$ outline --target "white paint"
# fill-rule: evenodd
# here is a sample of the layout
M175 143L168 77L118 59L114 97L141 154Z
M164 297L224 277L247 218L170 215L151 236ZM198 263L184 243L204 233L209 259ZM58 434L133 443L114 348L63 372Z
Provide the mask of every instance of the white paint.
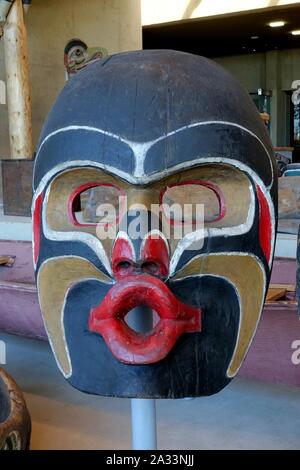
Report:
M56 362L59 369L64 376L67 377L67 374L65 374L57 357L55 348L51 337L48 330L46 322L44 318L44 315L42 315L42 318L44 326L50 345ZM67 356L69 363L70 369L72 370L71 362L69 358L69 355L65 337L63 330L62 335L63 341ZM42 305L41 300L41 296L40 289L37 289L38 295L39 305L41 306ZM48 259L42 263L41 267L50 262L50 259ZM38 272L37 281L37 285L39 285L39 281L40 271ZM64 256L62 257L66 258L68 257ZM52 257L51 260L53 259ZM64 301L65 303L65 298Z
M62 335L62 341L63 341L69 367L70 371L69 373L65 373L56 355L55 349L52 344L51 339L47 330L47 335L50 340L51 347L58 367L61 372L66 379L70 378L72 376L73 370L71 358L66 338L65 330L64 325L64 320L66 303L68 295L72 286L69 286L65 294L60 317L60 323ZM94 278L85 278L78 282L83 282L91 280L100 282L98 279ZM71 258L81 258L76 256L75 256ZM86 261L83 257L82 259Z
M67 297L71 286L69 286L65 294L60 314L60 323L62 336L61 340L62 339L66 353L70 369L70 373L68 374L65 373L57 357L55 347L52 341L51 335L49 333L46 322L43 315L42 316L44 327L48 338L58 367L62 374L67 378L71 377L72 373L72 364L67 343L65 335L64 322L64 313L66 302ZM83 260L84 262L88 261L86 259L79 256L73 255L65 255L61 256L50 258L46 260L42 263L41 268L54 260L67 259L76 259ZM111 284L104 279L100 281L99 279L95 278L85 278L78 282L90 281L89 280L97 281L101 283ZM103 273L99 270L90 262L94 269L98 271L100 276L103 276ZM38 289L38 294L39 304L42 305L40 297L40 289ZM40 282L38 281L41 270L40 268L38 275L37 284Z
M255 209L254 204L254 196L252 186L251 189L251 202L246 223L235 227L209 229L210 232L196 231L189 237L184 237L178 244L172 257L170 264L170 276L174 273L176 266L183 251L194 242L199 240L203 236L212 236L221 235L232 236L245 233L249 230L253 222ZM274 250L275 232L275 222L274 207L269 193L260 177L250 168L239 161L221 157L219 158L206 158L196 159L190 162L190 166L201 166L210 163L224 163L235 167L248 174L251 179L260 187L268 202L271 218L272 229L271 256ZM76 161L66 162L57 166L48 172L41 181L35 194L33 204L37 197L41 193L51 177L57 173L65 171L71 167L96 167L109 172L108 166L90 161L91 162ZM115 168L110 168L111 172L132 183L136 184L159 180L164 177L172 174L184 168L185 164L178 164L170 169L162 171L148 177L141 177L138 180L131 175L126 174L127 178L124 178L124 173L120 174ZM272 255L270 261L270 266L272 261Z
M241 362L234 375L229 375L228 372L231 366L232 362L232 358L234 358L239 344L240 338L241 320L244 313L242 307L241 301L241 297L237 287L227 278L223 276L212 274L203 274L199 273L194 275L187 276L183 278L179 278L173 281L174 282L193 277L199 277L197 278L208 276L214 277L221 278L225 280L232 286L238 294L237 294L240 310L240 316L238 333L234 351L229 365L227 371L227 376L231 378L235 376L238 372L242 364L243 360ZM206 258L210 256L247 256L255 259L262 272L264 283L263 291L265 294L266 288L266 275L264 267L260 259L256 256L251 253L237 252L221 252L217 253L206 254L208 253L201 254L193 258L193 260L200 258ZM257 322L250 340L244 355L244 359L245 358L250 347L256 332L261 316L263 308L264 302L264 296L262 296L260 310Z
M245 358L251 345L259 324L264 304L264 296L263 294L261 301L260 310L256 324L254 330L247 347L245 351L244 357L243 359ZM264 282L263 291L265 294L266 290L266 275L264 267L260 259L252 254L247 255L255 259L261 270L263 277ZM234 357L239 343L240 337L241 320L239 323L239 327L237 339L234 351L232 357ZM234 375L230 376L232 375L227 374L229 378L230 377L233 377L238 373L241 366L243 362L244 361L242 360ZM240 253L241 256L245 256L247 254L243 253ZM231 361L228 368L228 370L229 370L231 366ZM242 317L243 313L243 312L239 313Z
M65 335L64 326L62 332L61 330L62 340L64 345L64 349L66 353L67 357L68 364L70 369L70 373L69 374L65 373L63 369L57 356L55 347L53 343L52 338L47 327L46 322L43 315L42 316L43 322L46 333L53 353L57 366L65 378L69 378L72 374L72 365L66 340ZM66 293L63 304L63 308L61 312L61 318L63 314L63 310L65 306L65 301L67 294L68 293ZM40 295L40 291L38 288L38 293L39 303L41 306ZM61 325L62 323L62 318L61 320Z
M65 232L52 230L49 226L46 219L46 208L52 184L47 188L45 197L43 202L42 217L43 231L46 238L50 240L56 241L60 241L81 242L86 244L97 256L109 274L112 275L111 267L107 255L101 242L97 237L88 233L77 231L71 231Z
M130 141L126 139L125 139L118 135L105 130L89 126L81 125L72 125L61 128L60 128L54 131L47 135L41 143L37 151L36 160L38 157L41 149L47 141L53 137L58 134L72 131L76 130L81 131L88 131L102 134L103 135L111 137L126 144L130 146Z
M119 231L116 237L114 244L115 244L118 239L123 239L127 242L130 247L132 258L133 261L136 262L136 256L134 246L131 239L129 237L127 233L123 231ZM113 250L112 251L113 253Z
M258 257L252 253L248 252L236 252L232 251L230 252L223 252L203 253L197 255L191 260L186 264L188 264L192 261L193 261L200 258L212 256L233 256L250 257L255 259L262 268L263 272L264 273L265 273L263 265ZM188 277L199 277L199 274L194 274L196 275L192 275L186 276L182 278L178 278L174 281L171 279L172 282L176 282L180 280L186 279ZM181 270L185 267L183 267L179 269Z
M148 238L153 237L157 237L161 238L164 242L166 246L169 256L170 254L170 249L169 244L165 236L161 231L157 229L152 229L154 230L150 230L144 237L141 244L140 253L144 248L145 244Z
M85 167L90 168L97 168L122 179L134 185L143 185L160 180L188 167L188 168L199 167L206 164L213 163L227 164L236 168L237 168L246 173L257 183L263 188L267 187L255 171L253 171L250 167L235 159L219 157L199 157L187 162L183 162L161 171L139 177L137 177L109 165L90 160L74 160L61 163L54 167L46 173L40 182L35 192L35 199L40 194L48 183L50 179L58 173L62 173L68 169Z
M246 222L242 224L235 226L231 227L215 228L203 229L197 230L188 234L181 239L178 243L172 257L170 264L170 277L174 274L177 265L183 252L196 242L203 240L203 245L206 238L218 236L232 236L239 235L247 233L250 229L252 227L255 213L255 200L253 188L250 184L249 186L250 196L251 201L249 207Z
M0 103L1 105L5 105L6 103L6 85L4 81L2 80L0 80Z
M41 143L38 149L35 161L37 160L41 149L48 140L57 134L72 131L79 131L83 130L102 134L113 138L128 145L131 149L135 158L135 168L133 176L137 178L145 177L144 166L145 159L150 148L158 142L185 130L197 127L216 124L222 124L238 128L255 138L260 144L262 146L268 157L272 176L271 187L273 183L273 168L270 155L264 144L259 138L258 136L248 129L236 123L227 121L220 121L213 120L209 121L198 122L183 126L175 130L165 134L151 141L141 143L141 142L132 141L121 137L108 131L90 126L78 125L73 125L58 129L47 135ZM184 167L190 166L188 161L183 163Z
M32 221L32 257L34 269L35 271L37 264L35 258L35 245L34 226L34 216L36 207L37 199L39 195L38 193L37 196L37 197L33 199L31 207Z
M185 167L185 163L176 165L169 169L158 172L147 177L136 178L133 176L103 164L91 161L74 160L60 164L55 167L47 173L41 181L35 193L33 200L33 207L38 196L43 190L50 179L58 173L61 173L73 167L87 167L98 168L121 177L122 178L133 184L143 184L155 181L177 172ZM271 249L270 266L272 261L272 256L274 251L275 235L275 219L274 206L269 193L262 180L251 168L237 160L219 157L220 158L206 158L196 159L189 162L190 167L200 166L211 163L227 164L236 168L244 172L260 187L268 202L271 217L272 231ZM252 186L251 189L251 202L246 223L235 227L209 229L211 232L206 232L206 236L210 235L212 236L221 235L232 236L245 233L249 230L253 221L255 209L254 206L254 196ZM101 246L108 264L108 261L102 245L98 239L92 235L79 232L54 232L53 234L49 233L49 236L57 236L55 239L72 240L72 238L65 238L67 233L75 235L79 241L88 240L93 250L99 250L99 244ZM170 272L173 274L179 259L183 251L198 239L196 238L203 235L194 232L194 239L185 237L178 244L172 258L170 265ZM81 235L89 235L86 237L81 237ZM91 241L95 239L97 243ZM60 233L63 234L61 239Z
M189 233L182 238L178 243L175 249L172 257L170 262L169 277L173 275L175 271L180 258L183 252L187 250L190 246L196 242L200 242L202 239L202 247L203 247L205 239L208 235L208 229L200 229ZM188 264L189 260L186 264Z

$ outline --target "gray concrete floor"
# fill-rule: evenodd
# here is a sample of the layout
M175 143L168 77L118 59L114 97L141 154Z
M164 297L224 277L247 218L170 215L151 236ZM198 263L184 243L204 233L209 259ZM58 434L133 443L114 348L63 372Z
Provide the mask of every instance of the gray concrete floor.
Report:
M159 449L300 449L300 389L244 380L237 378L224 390L215 396L190 400L157 400L158 440ZM130 449L130 400L105 398L86 395L74 389L66 383L57 368L47 343L1 334L0 339L5 341L7 346L7 363L5 367L23 389L33 423L31 449Z

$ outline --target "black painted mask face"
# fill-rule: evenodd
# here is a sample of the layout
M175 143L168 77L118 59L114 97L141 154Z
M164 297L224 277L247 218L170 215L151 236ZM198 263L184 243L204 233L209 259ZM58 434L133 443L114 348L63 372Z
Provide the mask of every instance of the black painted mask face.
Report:
M52 348L61 371L73 386L89 393L127 397L157 397L174 398L212 394L223 388L237 372L249 347L259 320L269 279L273 254L277 187L271 145L265 128L250 98L228 73L209 60L193 55L171 51L142 51L116 55L88 66L66 85L49 115L39 143L34 174L34 248L40 303ZM141 314L147 310L155 311L153 327L146 333L136 333L126 322L128 311L142 307ZM183 226L183 217L166 209L173 204L189 204L186 214L191 230L175 232ZM138 206L143 222L138 238L132 235L133 211ZM189 210L194 204L204 204L200 229ZM102 209L102 219L95 209L99 202L112 204L116 210L111 213ZM111 236L103 240L103 231L110 231Z

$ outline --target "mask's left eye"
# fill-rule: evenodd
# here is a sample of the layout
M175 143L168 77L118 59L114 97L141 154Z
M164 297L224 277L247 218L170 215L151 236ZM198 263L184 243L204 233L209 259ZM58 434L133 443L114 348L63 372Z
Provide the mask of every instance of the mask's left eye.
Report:
M95 182L90 182L79 187L74 190L69 199L68 207L69 219L74 225L81 226L101 224L112 225L117 224L124 209L125 196L125 192L116 186L111 184L103 184Z

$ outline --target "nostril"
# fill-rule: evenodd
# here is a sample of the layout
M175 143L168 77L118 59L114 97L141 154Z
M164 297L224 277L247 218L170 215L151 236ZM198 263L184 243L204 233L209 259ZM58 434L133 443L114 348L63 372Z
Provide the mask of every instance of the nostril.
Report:
M141 267L142 271L143 271L149 274L155 275L160 273L160 265L153 261L147 261L143 263Z
M151 231L144 240L141 246L139 259L140 257L141 267L142 271L151 275L151 274L158 277L164 278L168 275L169 267L169 249L168 244L164 236L159 232L152 237Z
M131 267L133 265L130 262L126 261L122 261L117 264L117 269L127 269Z
M129 261L123 260L125 261L119 261L119 262L115 264L114 269L115 272L119 274L125 274L132 270L133 266L133 264Z

